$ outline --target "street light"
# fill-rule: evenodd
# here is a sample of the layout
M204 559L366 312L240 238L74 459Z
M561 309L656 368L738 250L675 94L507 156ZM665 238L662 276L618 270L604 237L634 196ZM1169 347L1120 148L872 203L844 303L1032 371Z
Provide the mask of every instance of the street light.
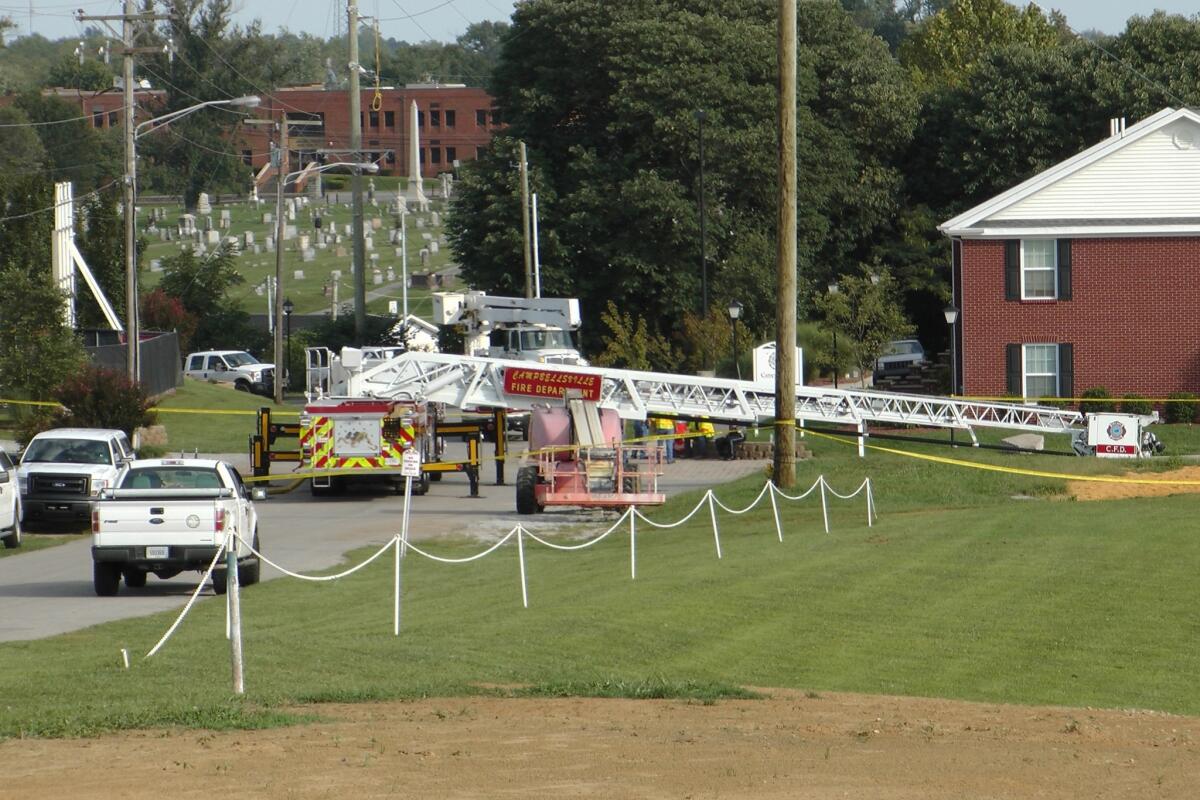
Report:
M837 332L836 325L831 326L832 336L832 350L834 375L833 373L834 388L838 389L838 377L839 367L837 341ZM827 287L830 295L838 295L840 288L836 282L831 282Z
M731 301L728 307L728 312L731 322L733 356L737 377L741 381L740 365L738 358L738 353L736 331L737 322L741 315L743 307L741 303L736 299Z
M699 192L700 250L702 273L702 299L701 316L707 316L708 310L708 291L706 245L706 223L704 167L705 163L704 148L704 123L706 119L706 110L697 110L693 113L698 125L699 157Z
M290 318L294 309L294 305L288 297L284 302L282 307L286 322L286 355L285 368L283 372L287 386L290 387ZM277 365L276 371L277 381L280 373Z
M303 174L318 174L334 168L343 167L355 168L372 173L378 172L378 165L373 163L341 162L334 162L315 168L310 167L279 176L277 182L276 200L275 265L275 305L273 315L274 343L274 360L277 372L284 355L283 344L282 317L286 313L283 301L283 245L284 228L282 208L284 186ZM276 380L274 401L278 404L283 404L283 389L282 382ZM282 167L284 155L280 152L278 168Z
M127 323L128 371L131 381L138 382L140 377L137 262L135 221L137 173L136 168L136 140L145 133L142 129L150 127L155 130L166 124L180 119L204 108L216 106L255 107L261 102L259 97L251 95L242 97L220 100L206 101L130 126L133 113L127 114L125 139L126 177L124 196Z
M956 344L956 325L960 310L952 303L944 308L943 312L945 320L950 327L951 343L951 365L952 371L950 392L952 396L958 392L957 381Z

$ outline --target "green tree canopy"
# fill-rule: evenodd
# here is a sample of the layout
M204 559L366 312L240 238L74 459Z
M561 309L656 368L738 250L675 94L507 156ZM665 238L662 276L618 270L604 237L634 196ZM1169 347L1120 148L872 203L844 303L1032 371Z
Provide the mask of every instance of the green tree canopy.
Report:
M751 330L763 330L773 315L777 73L774 6L761 0L633 0L616 4L599 0L537 0L518 6L492 84L513 139L527 142L540 209L544 293L581 297L592 328L608 302L650 323L653 333L677 333L684 313L700 306L698 112L705 109L705 196L708 212L710 298L715 304L739 296ZM901 173L889 164L910 136L917 106L903 74L881 41L859 27L835 4L809 4L801 21L799 74L800 252L802 274L826 275L867 249L871 238L896 210ZM524 285L514 148L506 139L463 172L449 225L465 278L482 289L511 291Z

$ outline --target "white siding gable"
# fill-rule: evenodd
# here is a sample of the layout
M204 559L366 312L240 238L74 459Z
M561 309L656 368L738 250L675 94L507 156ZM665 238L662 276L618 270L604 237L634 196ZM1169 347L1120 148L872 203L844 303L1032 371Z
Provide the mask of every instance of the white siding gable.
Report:
M1190 118L1177 119L1097 161L1078 170L1022 200L987 217L982 223L1005 220L1122 220L1200 217L1200 125Z

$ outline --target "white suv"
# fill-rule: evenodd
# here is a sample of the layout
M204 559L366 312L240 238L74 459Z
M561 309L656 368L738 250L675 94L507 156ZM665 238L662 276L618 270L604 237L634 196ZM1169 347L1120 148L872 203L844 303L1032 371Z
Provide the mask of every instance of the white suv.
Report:
M236 389L266 396L274 395L274 365L260 362L248 352L226 350L191 353L186 359L184 373L186 377L221 383L232 383Z
M85 522L90 519L90 503L103 489L111 487L121 467L135 456L123 431L109 429L61 428L39 433L30 441L23 454L17 471L24 520L27 524L34 521Z

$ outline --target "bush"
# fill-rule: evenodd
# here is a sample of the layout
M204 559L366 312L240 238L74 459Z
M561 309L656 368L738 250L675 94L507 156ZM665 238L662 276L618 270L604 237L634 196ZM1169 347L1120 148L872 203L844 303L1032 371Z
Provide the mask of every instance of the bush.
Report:
M1093 387L1083 392L1082 397L1086 399L1081 401L1079 410L1083 413L1104 413L1116 411L1116 403L1111 400L1112 396L1105 387Z
M135 428L154 425L155 415L149 410L150 402L142 386L134 383L123 372L88 365L53 391L53 398L64 407L55 414L52 427L83 427L121 429L131 438Z
M1141 395L1133 394L1128 394L1123 397L1121 405L1121 413L1143 415L1150 415L1153 411L1153 405L1148 399Z
M1182 402L1170 402L1165 404L1165 422L1170 423L1191 423L1195 421L1197 413L1196 395L1187 391L1169 394L1169 399Z

